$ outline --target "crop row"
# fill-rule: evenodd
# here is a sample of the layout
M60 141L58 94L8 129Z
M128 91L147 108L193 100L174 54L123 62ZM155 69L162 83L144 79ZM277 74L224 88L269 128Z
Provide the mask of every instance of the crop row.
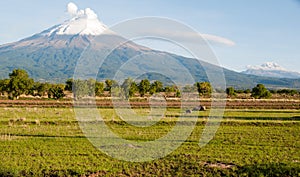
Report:
M78 103L74 104L72 100L59 100L61 101L53 100L0 100L0 107L67 107L80 106L87 107L96 106L102 108L110 108L118 106L120 107L127 106L128 102L114 102L108 99L103 100L96 100L96 102L92 101L85 101ZM244 100L236 100L232 99L226 101L226 108L229 109L300 109L300 100L256 100L252 99ZM156 102L151 102L151 106L161 106L166 104L167 107L179 108L182 107L190 108L196 105L201 105L205 106L210 109L211 105L211 101L209 100L192 101L186 102L182 102L179 100L169 100L165 102L164 101ZM149 101L145 100L141 100L137 101L135 100L129 102L131 107L137 107L145 108L150 107ZM216 102L215 106L222 106L224 102L219 102L221 103Z

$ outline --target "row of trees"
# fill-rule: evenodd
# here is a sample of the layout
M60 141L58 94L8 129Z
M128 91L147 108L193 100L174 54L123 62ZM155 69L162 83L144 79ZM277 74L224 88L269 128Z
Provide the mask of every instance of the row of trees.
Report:
M105 91L109 92L113 96L123 97L128 98L136 96L140 96L143 97L148 95L152 95L156 93L163 92L167 95L172 95L176 97L180 97L181 95L180 89L176 85L170 86L164 86L161 81L155 81L151 83L148 79L144 79L137 83L132 78L128 78L123 81L122 85L117 82L109 79L104 82L99 82L91 79L87 80L77 80L69 79L66 83L66 90L73 92L75 98L80 98L86 96L103 96ZM202 95L210 95L211 91L211 87L209 83L196 83L196 86Z
M125 79L123 83L120 86L116 81L108 79L104 82L100 82L92 79L84 80L78 80L68 79L65 84L56 84L36 82L31 78L25 70L19 69L15 69L9 75L9 79L0 80L0 95L8 95L8 99L18 99L20 95L24 94L28 95L37 96L47 96L50 98L59 99L65 97L66 91L73 92L75 98L80 98L86 96L103 96L105 91L115 95L122 95L127 98L135 96L142 96L151 95L158 92L165 92L167 95L173 93L175 97L180 97L181 94L179 88L175 86L164 86L162 82L158 81L151 82L147 79L143 79L138 83L131 78ZM211 91L211 85L207 82L194 84L201 95L210 95Z
M238 92L239 93L251 93L251 97L253 97L257 99L258 98L270 98L272 95L270 91L262 84L257 84L257 86L252 89L252 91L248 89L243 91L244 90L236 90L232 87L228 87L226 90L226 92L229 97L236 96Z
M48 98L52 98L57 99L61 98L65 96L64 90L65 86L64 84L54 84L46 83L34 82L34 80L33 79L29 77L28 73L24 70L19 69L15 69L9 75L9 79L0 80L0 95L4 95L7 94L9 99L18 99L20 95L24 94L28 95L39 96L48 96Z
M258 85L251 90L250 89L242 90L236 90L232 87L228 87L226 90L226 92L229 97L234 97L238 95L236 94L240 94L243 93L247 94L251 93L251 97L258 98L269 98L273 95L271 94L276 94L290 96L300 95L300 92L294 89L283 89L273 90L269 90L262 84L256 84Z
M65 84L56 84L36 82L31 78L25 70L15 69L9 75L9 79L0 80L0 95L7 95L9 99L18 99L21 94L36 96L48 96L48 98L59 99L65 97L67 92L73 92L74 98L81 98L85 96L103 96L108 93L114 96L122 96L126 98L137 96L148 96L160 92L164 92L166 96L171 95L177 97L181 97L181 91L186 92L198 92L200 96L204 96L209 97L212 92L212 85L208 82L198 82L193 85L189 85L185 86L181 89L174 85L172 86L164 86L162 82L158 81L151 82L147 79L143 79L138 83L130 78L125 79L121 85L116 81L108 79L104 82L100 82L92 79L84 80L78 80L68 79ZM251 94L252 97L257 98L270 98L273 93L294 95L300 93L296 90L283 89L279 90L268 90L263 84L259 84L251 90L250 89L242 90L236 90L232 87L228 87L226 90L227 96L232 97L242 93Z

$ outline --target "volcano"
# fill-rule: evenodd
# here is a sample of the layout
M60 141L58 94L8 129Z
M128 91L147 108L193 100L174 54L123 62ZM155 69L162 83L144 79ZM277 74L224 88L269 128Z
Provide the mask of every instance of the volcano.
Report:
M285 68L284 68L278 64L273 62L268 62L258 66L247 66L247 70L242 72L242 73L255 75L260 76L265 76L281 78L290 78L295 79L300 78L300 74L299 72L291 71Z
M7 78L9 73L16 68L25 69L29 74L33 78L37 81L56 82L64 82L68 79L73 77L74 71L78 60L86 48L91 45L95 37L105 34L112 40L124 40L112 31L104 24L100 21L96 13L89 8L80 11L74 3L68 3L67 10L71 16L70 19L32 36L13 43L5 44L0 46L0 79ZM170 57L174 58L189 70L195 81L208 81L206 74L207 70L213 71L219 69L219 67L193 58L189 58L166 52L154 50L132 42L128 42L117 48L109 55L107 60L102 64L97 77L98 80L112 79L114 75L120 67L130 59L136 56L146 55L162 59L159 61L166 60ZM222 68L224 73L227 86L233 86L237 88L251 88L260 83L264 84L268 87L277 88L300 88L300 79L274 78L251 75L237 72ZM127 73L139 72L147 63L143 62L128 69ZM110 42L106 43L96 43L98 47L104 49L110 46ZM148 78L160 80L158 76L147 75ZM171 69L175 73L179 73L181 70L175 67ZM162 63L156 63L155 66L160 66ZM149 60L148 62L157 62Z

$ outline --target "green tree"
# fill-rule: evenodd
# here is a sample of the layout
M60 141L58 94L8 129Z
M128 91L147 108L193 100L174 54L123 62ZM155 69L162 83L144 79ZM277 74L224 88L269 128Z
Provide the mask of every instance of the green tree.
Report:
M236 96L235 89L233 87L230 87L226 88L226 93L229 97L234 96Z
M73 83L73 94L75 99L79 99L83 97L88 95L89 93L89 86L86 80L82 80L78 79L79 80L74 80Z
M172 86L166 86L164 90L166 93L170 93L175 92L175 88Z
M136 82L132 82L130 86L129 95L131 97L133 97L139 90L138 86Z
M105 82L106 86L104 90L107 91L109 91L111 94L111 88L118 85L118 83L114 80L107 79L106 81L105 79Z
M139 92L142 97L148 92L149 92L150 88L150 83L148 79L143 79L139 84Z
M244 89L244 93L248 94L252 92L251 91L250 89L246 89L245 91Z
M150 87L149 91L151 95L155 93L163 91L163 83L159 81L154 81L150 86Z
M181 97L181 91L178 89L176 89L176 94L175 95L177 98Z
M98 96L102 96L104 92L104 84L105 83L101 82L96 81L95 86L95 95Z
M71 91L72 92L74 80L72 79L68 79L66 82L65 90L67 91Z
M24 70L20 69L14 69L9 75L10 80L7 86L7 90L10 99L18 99L21 94L29 94L30 90L33 86L34 82L33 79L29 78L29 77L28 73Z
M124 98L122 99L127 98L126 96L123 88L119 86L112 86L111 89L111 96L113 97L120 98Z
M7 91L7 87L9 82L9 79L2 79L4 80L0 80L0 95L4 95Z
M272 95L269 90L267 90L263 84L257 84L257 86L252 89L251 96L255 98L270 98Z
M164 89L165 95L168 97L173 96L177 97L181 97L181 90L175 85L171 85L173 86L166 86Z
M51 84L47 83L45 83L35 82L33 87L31 93L33 96L41 96L39 97L47 95L47 92L48 94L50 87L51 89Z
M64 85L60 84L53 84L49 89L48 94L48 98L59 99L63 98L65 96L64 91Z
M284 94L293 96L298 94L298 91L293 89L281 89L279 90L278 90L274 93L282 94L280 95Z
M123 88L125 98L127 98L127 99L133 96L138 90L137 84L135 83L133 79L129 78L125 79L121 86L122 90Z
M88 88L87 95L90 96L95 96L95 88L96 80L92 79L88 79L90 80L86 80L83 82L87 84L87 90Z
M166 86L164 89L164 93L165 91L166 96L171 96L180 97L181 95L181 93L179 89L178 89L176 85L172 85L174 86Z
M196 84L198 93L202 96L210 96L212 92L212 87L210 83L208 82L197 82Z

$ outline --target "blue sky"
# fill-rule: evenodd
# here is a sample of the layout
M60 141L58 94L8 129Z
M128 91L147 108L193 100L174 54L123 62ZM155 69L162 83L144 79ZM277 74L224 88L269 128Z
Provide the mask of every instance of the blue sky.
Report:
M210 34L226 38L234 42L235 46L217 45L212 44L212 47L218 57L220 64L227 68L239 71L244 70L246 65L258 65L268 61L273 61L288 69L300 72L300 0L250 0L246 1L238 0L209 0L205 1L197 0L191 0L186 2L177 0L127 0L129 1L119 0L104 1L98 0L72 0L78 7L82 9L89 7L95 11L102 22L109 26L111 26L122 21L138 17L151 16L165 17L177 20L190 26L201 33ZM66 6L70 1L68 0L54 0L50 1L34 0L2 0L0 3L0 44L16 41L42 31L67 19Z

